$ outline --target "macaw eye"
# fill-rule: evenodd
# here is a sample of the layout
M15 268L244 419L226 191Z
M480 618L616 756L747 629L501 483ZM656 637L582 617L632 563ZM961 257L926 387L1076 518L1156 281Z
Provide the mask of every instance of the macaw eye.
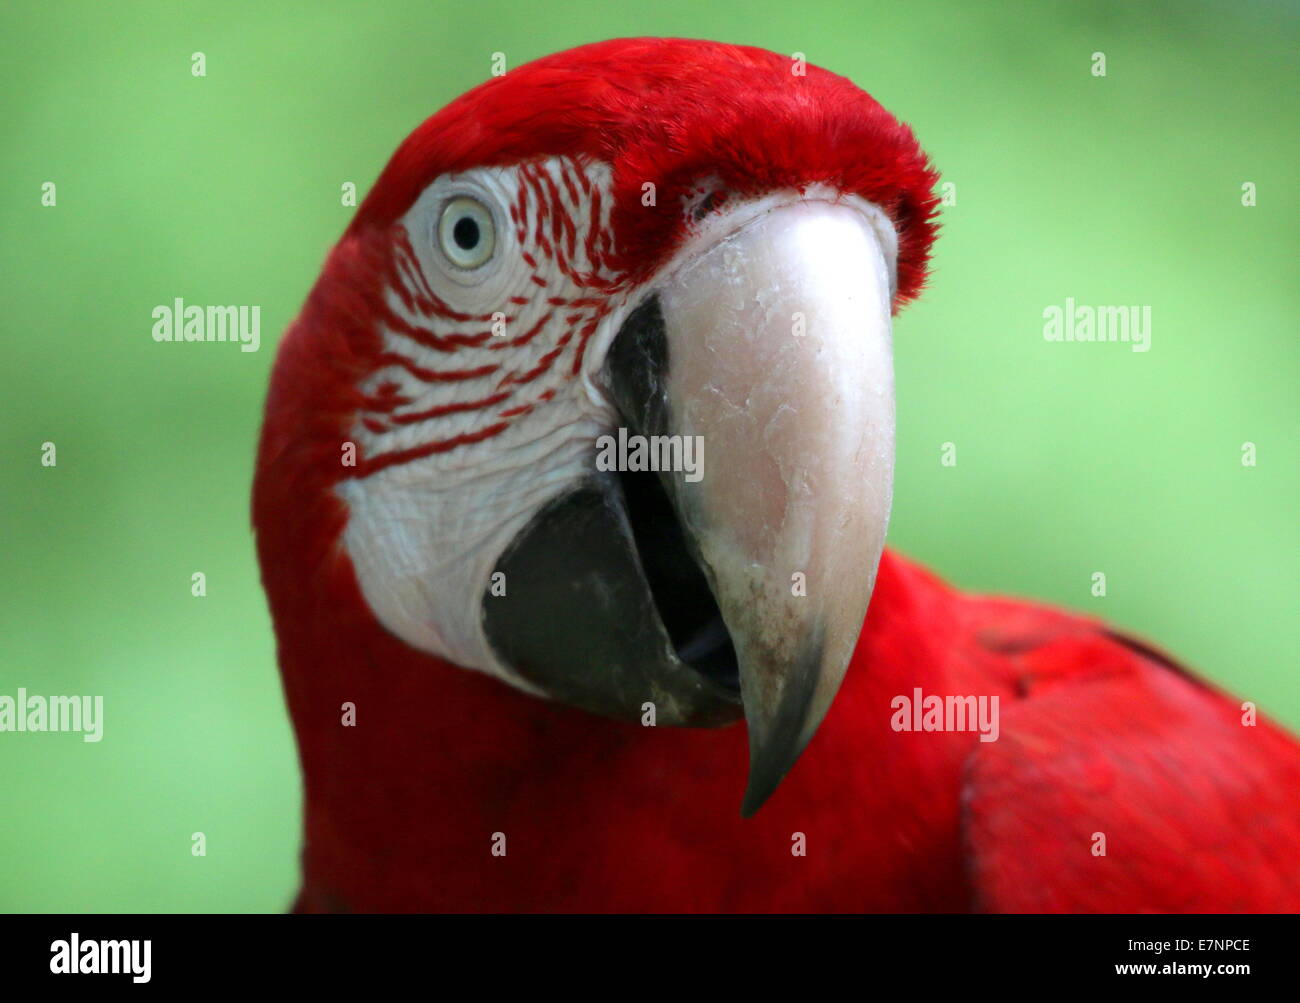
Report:
M491 259L495 245L495 232L493 216L484 204L473 198L462 196L451 199L444 207L439 223L438 236L443 253L454 266L464 269L475 269Z

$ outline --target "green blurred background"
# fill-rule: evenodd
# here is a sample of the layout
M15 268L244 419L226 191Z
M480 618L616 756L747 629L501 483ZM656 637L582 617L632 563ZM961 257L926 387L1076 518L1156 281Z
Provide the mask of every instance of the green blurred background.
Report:
M470 1L459 3L278 4L240 3L6 4L0 19L3 331L0 592L0 693L104 694L106 723L99 745L68 734L0 734L0 910L282 910L295 887L300 787L248 525L247 495L262 398L276 343L352 211L339 203L343 181L366 190L398 142L427 115L487 76L493 51L512 65L586 41L635 34L702 36L793 52L854 79L913 127L958 195L945 214L930 290L896 323L900 455L891 542L967 589L1032 596L1097 615L1149 637L1291 726L1300 726L1297 653L1297 234L1297 9L1275 4L969 4L665 0L618 9L603 4ZM154 344L151 309L178 296L194 304L261 304L263 350L249 355L228 344ZM1045 342L1043 308L1076 302L1152 306L1152 349ZM192 572L207 573L208 597L190 596ZM39 465L45 440L58 445L58 467ZM1108 596L1089 594L1095 570L1108 574ZM1242 442L1257 443L1258 466L1242 467ZM39 204L44 181L57 183L57 207ZM940 465L941 443L957 444L957 466ZM193 51L206 53L207 77L190 75ZM190 834L206 833L207 856L191 856ZM1091 75L1092 52L1106 53L1107 77ZM1245 181L1257 184L1258 206L1240 204Z

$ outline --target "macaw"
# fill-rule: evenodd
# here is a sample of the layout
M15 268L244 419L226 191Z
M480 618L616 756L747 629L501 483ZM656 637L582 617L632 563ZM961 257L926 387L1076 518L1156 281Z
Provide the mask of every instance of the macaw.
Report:
M936 226L935 171L910 130L848 79L769 51L703 41L643 38L590 44L511 69L454 100L403 141L354 216L277 351L256 464L252 517L306 789L299 911L1293 911L1300 907L1300 746L1287 734L1149 647L1082 616L1020 601L964 595L885 547L894 454L893 315L922 289Z

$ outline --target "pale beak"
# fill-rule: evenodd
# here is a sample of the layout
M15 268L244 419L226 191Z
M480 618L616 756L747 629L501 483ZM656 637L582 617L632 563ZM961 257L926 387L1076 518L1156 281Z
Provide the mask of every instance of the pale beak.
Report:
M819 727L842 681L862 627L885 537L892 491L894 412L890 307L894 232L881 212L861 200L806 200L791 196L743 206L711 219L619 323L604 363L604 383L627 433L696 443L694 468L656 473L592 473L538 513L496 564L511 584L508 597L484 599L484 630L503 661L552 698L602 714L638 719L653 704L660 724L712 727L745 715L749 728L750 777L741 812L752 815L776 788Z
M688 538L693 541L736 649L751 753L750 777L742 811L752 815L777 786L815 733L838 690L859 636L885 539L891 500L894 457L894 408L889 270L877 227L853 204L798 200L769 210L679 265L658 288L666 342L665 413L655 433L701 437L704 461L698 481L671 475L667 483Z

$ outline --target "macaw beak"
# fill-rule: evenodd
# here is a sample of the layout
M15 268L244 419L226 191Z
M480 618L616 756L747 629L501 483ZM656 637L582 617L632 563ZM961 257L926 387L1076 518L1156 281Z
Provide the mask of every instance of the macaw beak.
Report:
M894 408L890 318L893 232L876 209L859 200L823 201L789 197L716 215L660 275L621 325L604 363L607 389L629 434L679 446L691 469L598 476L534 523L501 567L534 575L531 612L516 604L512 615L561 619L572 657L575 636L598 649L595 658L563 659L546 630L509 628L503 606L485 605L488 634L504 658L553 696L602 712L636 716L647 701L663 706L660 724L714 724L737 715L737 694L749 731L750 773L741 813L751 816L776 788L815 733L836 695L863 624L885 538L892 491ZM556 588L584 614L562 614ZM646 625L637 606L656 614Z

